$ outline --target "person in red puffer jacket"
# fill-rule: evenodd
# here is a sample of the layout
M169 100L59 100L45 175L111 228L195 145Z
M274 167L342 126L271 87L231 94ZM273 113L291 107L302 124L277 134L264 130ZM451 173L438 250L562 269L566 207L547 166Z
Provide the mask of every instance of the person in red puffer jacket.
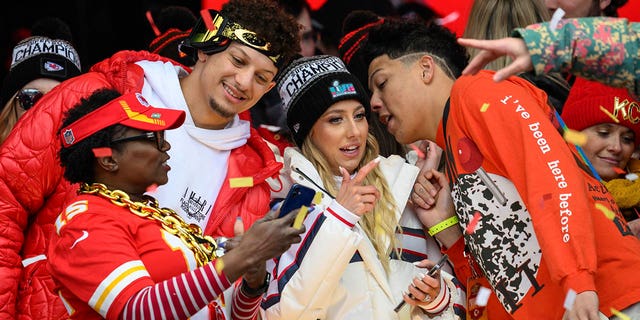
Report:
M206 19L221 17L229 28L239 27L253 32L270 46L260 46L231 32L229 36L199 41L196 36L204 31L205 23L197 24L191 38L191 53L198 59L192 71L188 70L169 59L143 51L121 51L95 65L84 75L65 81L40 100L19 122L0 149L0 276L0 319L66 319L68 315L55 290L55 285L46 268L46 252L56 217L60 214L64 202L74 197L77 187L64 180L56 155L61 146L56 134L65 112L81 99L102 88L112 88L124 94L133 91L142 92L152 104L162 107L180 108L188 112L185 124L171 139L176 142L169 163L173 168L171 180L177 183L160 187L152 193L163 205L173 208L189 222L199 224L208 236L233 238L235 229L245 229L268 212L271 188L266 179L277 175L281 166L263 139L247 124L238 119L237 114L248 109L275 84L274 79L281 65L289 60L299 48L295 21L270 2L262 0L235 0L228 2L217 17L215 11L204 12ZM260 294L264 283L266 269L244 277L250 292ZM265 12L261 15L246 15L241 12Z

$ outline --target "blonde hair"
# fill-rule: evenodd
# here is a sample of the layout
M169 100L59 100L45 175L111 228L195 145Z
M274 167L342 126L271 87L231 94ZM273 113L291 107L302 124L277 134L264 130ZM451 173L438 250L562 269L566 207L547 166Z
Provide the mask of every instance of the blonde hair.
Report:
M475 0L472 7L463 37L477 39L489 39L487 40L509 37L513 29L527 26L533 24L550 20L550 16L548 10L542 1L538 0ZM508 57L501 57L488 64L485 68L491 70L497 70L506 66L510 61ZM472 58L479 53L479 49L468 48L468 52Z
M395 233L401 229L396 217L397 206L385 178L380 170L377 166L373 171L368 174L364 183L375 186L380 192L381 196L371 213L364 214L360 220L360 224L371 241L383 266L387 273L389 273L389 265L391 254L394 253L400 258L401 252L398 240ZM337 194L339 189L334 178L334 174L324 156L318 148L312 142L310 136L307 136L301 148L302 153L313 165L318 170L324 186L329 193L333 196ZM379 148L374 136L369 133L367 139L365 153L356 171L379 155Z
M18 114L18 108L20 108L20 105L16 98L19 91L13 95L5 105L0 115L0 144L2 144L5 140L19 119Z

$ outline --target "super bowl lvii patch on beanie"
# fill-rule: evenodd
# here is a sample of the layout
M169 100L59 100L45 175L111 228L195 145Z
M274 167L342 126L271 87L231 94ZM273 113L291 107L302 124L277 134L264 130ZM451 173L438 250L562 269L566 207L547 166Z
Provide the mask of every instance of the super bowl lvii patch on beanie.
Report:
M14 47L12 55L12 60L9 72L4 81L0 95L3 107L13 95L17 91L30 81L40 78L48 78L60 81L63 81L80 74L81 70L81 65L78 53L70 43L64 40L56 39L40 36L35 36L23 40Z
M283 71L278 80L277 88L282 100L282 104L287 116L287 124L297 146L301 147L306 137L315 123L330 106L339 101L354 99L360 101L365 108L368 117L370 112L369 97L365 90L356 77L349 72L340 58L326 55L306 57L295 60Z

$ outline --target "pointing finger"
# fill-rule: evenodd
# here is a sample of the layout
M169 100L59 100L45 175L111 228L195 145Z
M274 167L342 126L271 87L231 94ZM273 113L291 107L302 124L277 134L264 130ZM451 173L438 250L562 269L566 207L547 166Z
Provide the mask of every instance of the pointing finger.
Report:
M376 158L368 163L360 169L354 179L353 178L354 182L355 183L359 184L363 182L367 175L377 166L380 161L380 158Z

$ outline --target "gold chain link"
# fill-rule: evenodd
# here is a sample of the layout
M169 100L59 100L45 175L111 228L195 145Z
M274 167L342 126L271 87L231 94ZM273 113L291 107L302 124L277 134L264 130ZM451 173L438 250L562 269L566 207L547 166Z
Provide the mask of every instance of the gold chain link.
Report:
M163 229L170 233L179 237L194 254L197 262L200 267L217 258L215 253L217 246L215 240L210 236L203 235L201 229L198 225L186 223L174 210L167 208L160 208L157 200L150 196L144 195L145 203L132 201L126 192L119 190L110 190L103 184L95 183L91 184L83 183L79 192L85 194L89 194L101 196L109 200L114 204L120 207L128 207L131 212L138 216L152 220L159 221Z

